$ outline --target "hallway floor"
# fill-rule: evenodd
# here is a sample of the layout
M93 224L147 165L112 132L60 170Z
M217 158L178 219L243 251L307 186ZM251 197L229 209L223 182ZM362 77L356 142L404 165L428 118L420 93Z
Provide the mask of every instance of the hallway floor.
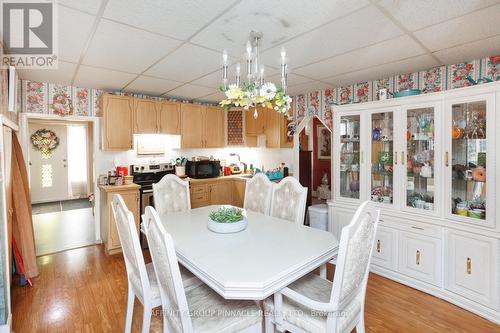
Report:
M65 210L47 213L33 214L33 223L35 239L36 255L39 256L84 246L95 244L95 228L94 217L92 213L92 208Z

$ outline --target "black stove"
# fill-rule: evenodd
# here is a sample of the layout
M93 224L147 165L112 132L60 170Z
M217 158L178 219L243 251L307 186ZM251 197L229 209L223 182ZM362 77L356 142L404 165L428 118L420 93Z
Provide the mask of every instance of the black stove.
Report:
M152 188L152 185L158 182L166 175L175 173L175 168L172 164L166 163L159 164L150 164L130 165L130 174L134 177L133 182L141 186L140 190L140 215L143 215L147 206L154 206L154 200ZM145 236L141 232L141 244L143 248L148 248Z

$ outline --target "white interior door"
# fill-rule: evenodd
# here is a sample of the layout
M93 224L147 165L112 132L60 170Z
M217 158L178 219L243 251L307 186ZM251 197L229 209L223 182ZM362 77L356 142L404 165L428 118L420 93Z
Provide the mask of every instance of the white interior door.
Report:
M45 129L53 131L59 139L59 144L57 148L52 150L51 154L43 154L30 143L30 153L29 151L30 166L31 198L33 203L57 201L69 199L68 183L67 142L67 125L60 125L29 123L29 132L30 136L40 129Z

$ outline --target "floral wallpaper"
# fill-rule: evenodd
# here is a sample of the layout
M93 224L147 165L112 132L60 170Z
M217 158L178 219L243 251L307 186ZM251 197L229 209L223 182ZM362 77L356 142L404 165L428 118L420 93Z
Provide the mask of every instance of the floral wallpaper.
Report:
M294 97L295 109L295 123L299 124L307 114L317 114L328 127L332 128L332 119L331 104L363 103L378 99L378 91L383 88L388 89L390 99L392 93L408 89L419 89L423 93L437 92L471 85L468 77L475 81L482 78L486 78L496 81L500 81L500 55L490 57L457 64L440 66L413 73L400 74L392 77L354 84L349 86L340 87L311 92Z

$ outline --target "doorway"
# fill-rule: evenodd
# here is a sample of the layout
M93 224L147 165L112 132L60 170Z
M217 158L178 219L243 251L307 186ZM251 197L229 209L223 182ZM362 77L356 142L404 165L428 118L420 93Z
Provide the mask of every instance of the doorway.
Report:
M95 243L95 232L94 213L91 200L93 191L92 154L93 123L84 121L71 121L55 119L40 119L36 118L27 120L27 140L29 146L27 154L29 176L36 252L38 256L93 244Z

